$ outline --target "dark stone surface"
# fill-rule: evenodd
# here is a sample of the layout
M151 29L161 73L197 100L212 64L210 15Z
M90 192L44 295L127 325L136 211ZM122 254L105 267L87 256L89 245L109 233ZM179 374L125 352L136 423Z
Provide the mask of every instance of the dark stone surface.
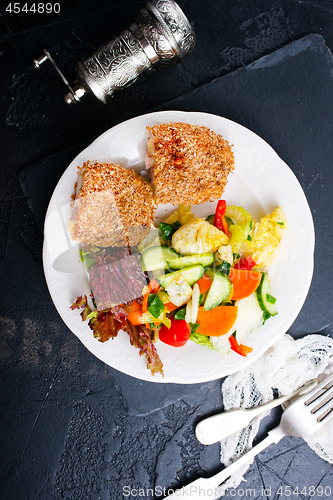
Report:
M329 223L332 203L332 65L333 36L332 31L333 9L330 1L296 2L277 0L232 1L180 2L181 7L195 26L198 47L183 64L157 71L123 92L109 106L103 107L88 100L73 108L66 107L62 98L67 89L50 66L38 72L31 67L31 59L39 55L44 46L52 53L69 80L73 82L73 67L78 58L88 55L102 43L128 25L142 3L116 0L108 3L97 0L92 3L87 1L61 2L61 14L11 14L0 7L1 114L0 159L2 178L0 186L0 275L1 285L0 308L1 443L0 496L6 500L123 499L124 485L137 490L131 496L154 498L148 488L167 488L184 484L202 474L208 475L219 469L219 446L204 447L196 441L193 430L198 419L222 408L219 381L188 387L173 385L164 387L136 380L107 367L89 352L61 321L48 294L41 263L41 231L44 211L55 183L72 158L89 142L112 125L152 109L192 109L220 114L241 123L263 137L292 168L307 195L314 218L317 235L314 278L307 301L290 331L295 338L314 331L332 335L332 272L330 264L332 227ZM242 488L255 488L257 498L279 498L279 487L299 488L292 498L309 498L309 486L332 486L333 466L318 458L302 440L291 438L269 448L258 457L246 475L247 481L225 498L241 497ZM239 71L231 72L285 45L286 49ZM311 37L287 47L289 42L316 32L325 38ZM320 294L325 281L325 297ZM274 425L271 419L264 426Z

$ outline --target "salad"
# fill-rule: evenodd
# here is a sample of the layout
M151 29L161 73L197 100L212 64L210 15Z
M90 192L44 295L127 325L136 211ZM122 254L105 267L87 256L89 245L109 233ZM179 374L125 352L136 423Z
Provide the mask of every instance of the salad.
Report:
M227 205L226 200L219 200L215 213L205 219L193 216L190 205L181 205L134 249L108 249L88 246L81 249L81 257L88 271L92 293L90 298L79 296L70 309L81 309L82 320L87 321L95 336L101 343L115 337L121 329L129 334L131 344L138 348L147 361L147 366L153 374L163 372L163 364L156 349L159 340L177 349L192 341L206 348L213 349L226 356L231 350L245 357L252 351L249 335L258 331L265 322L278 313L277 301L270 293L269 270L278 254L282 239L287 227L287 221L281 208L277 208L271 213L256 222L242 206Z

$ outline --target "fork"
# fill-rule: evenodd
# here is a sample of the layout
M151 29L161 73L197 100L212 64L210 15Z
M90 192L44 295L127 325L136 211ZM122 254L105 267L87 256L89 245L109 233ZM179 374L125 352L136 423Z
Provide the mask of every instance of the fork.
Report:
M206 418L202 420L196 425L195 432L197 438L199 442L205 445L213 444L246 427L253 418L265 412L290 400L294 400L295 397L304 395L317 386L319 382L325 379L333 372L333 356L330 356L326 367L320 375L299 388L291 394L281 396L268 402L252 408L237 408L228 410Z
M206 478L199 478L188 485L171 493L167 498L169 499L190 498L198 500L203 497L207 497L212 500L221 496L223 491L221 483L242 466L251 462L256 455L273 443L278 443L284 436L306 437L316 432L328 422L333 416L333 374L331 374L314 388L313 390L300 397L283 412L279 425L268 433L268 436L233 463L212 477Z
M205 418L198 423L195 430L196 437L201 444L208 445L213 444L244 428L257 416L298 396L306 393L318 385L319 378L312 380L298 389L290 395L281 396L259 406L251 408L239 408L233 409Z

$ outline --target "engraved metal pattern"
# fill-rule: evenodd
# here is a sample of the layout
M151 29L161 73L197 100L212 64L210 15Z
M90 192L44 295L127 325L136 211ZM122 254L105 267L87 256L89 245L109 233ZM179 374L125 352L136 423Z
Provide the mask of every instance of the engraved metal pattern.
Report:
M177 4L172 0L154 0L149 2L138 12L135 23L128 29L123 31L100 49L91 57L79 63L84 66L84 71L77 71L79 81L84 89L89 91L103 102L111 99L116 91L128 86L136 81L140 75L153 69L153 65L164 64L180 61L193 50L195 39L194 32L189 22Z
M175 51L171 45L162 27L153 16L149 13L147 9L142 8L137 15L136 21L138 25L142 31L145 37L149 42L152 46L155 51L158 55L161 62L165 63L172 62L177 55Z
M183 59L193 50L195 43L195 36L193 28L177 3L172 0L156 0L153 2L149 2L148 5L152 10L158 20L168 33L169 37L172 37L178 49L178 56Z
M118 36L105 45L90 58L84 61L86 68L96 81L107 97L109 99L113 97L115 91L123 88L135 82L144 71L151 71L152 65L142 48L139 42L129 30L125 30Z

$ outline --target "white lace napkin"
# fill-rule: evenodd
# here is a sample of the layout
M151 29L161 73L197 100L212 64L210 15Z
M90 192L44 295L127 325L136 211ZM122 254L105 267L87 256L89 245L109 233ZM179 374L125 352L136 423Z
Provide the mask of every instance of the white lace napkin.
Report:
M318 376L327 367L329 355L333 355L333 339L319 335L310 335L296 341L290 336L286 334L259 359L246 369L229 376L225 380L222 385L222 393L225 410L239 407L248 408L257 406L273 399L273 388L277 389L280 395L288 395L308 381ZM256 418L244 429L221 441L221 461L226 467L236 460L251 448L253 440L258 431L260 422L268 413L268 412ZM333 464L333 419L320 430L306 439L310 447L323 459ZM235 488L242 482L245 473L251 463L241 468L224 483L224 489Z

